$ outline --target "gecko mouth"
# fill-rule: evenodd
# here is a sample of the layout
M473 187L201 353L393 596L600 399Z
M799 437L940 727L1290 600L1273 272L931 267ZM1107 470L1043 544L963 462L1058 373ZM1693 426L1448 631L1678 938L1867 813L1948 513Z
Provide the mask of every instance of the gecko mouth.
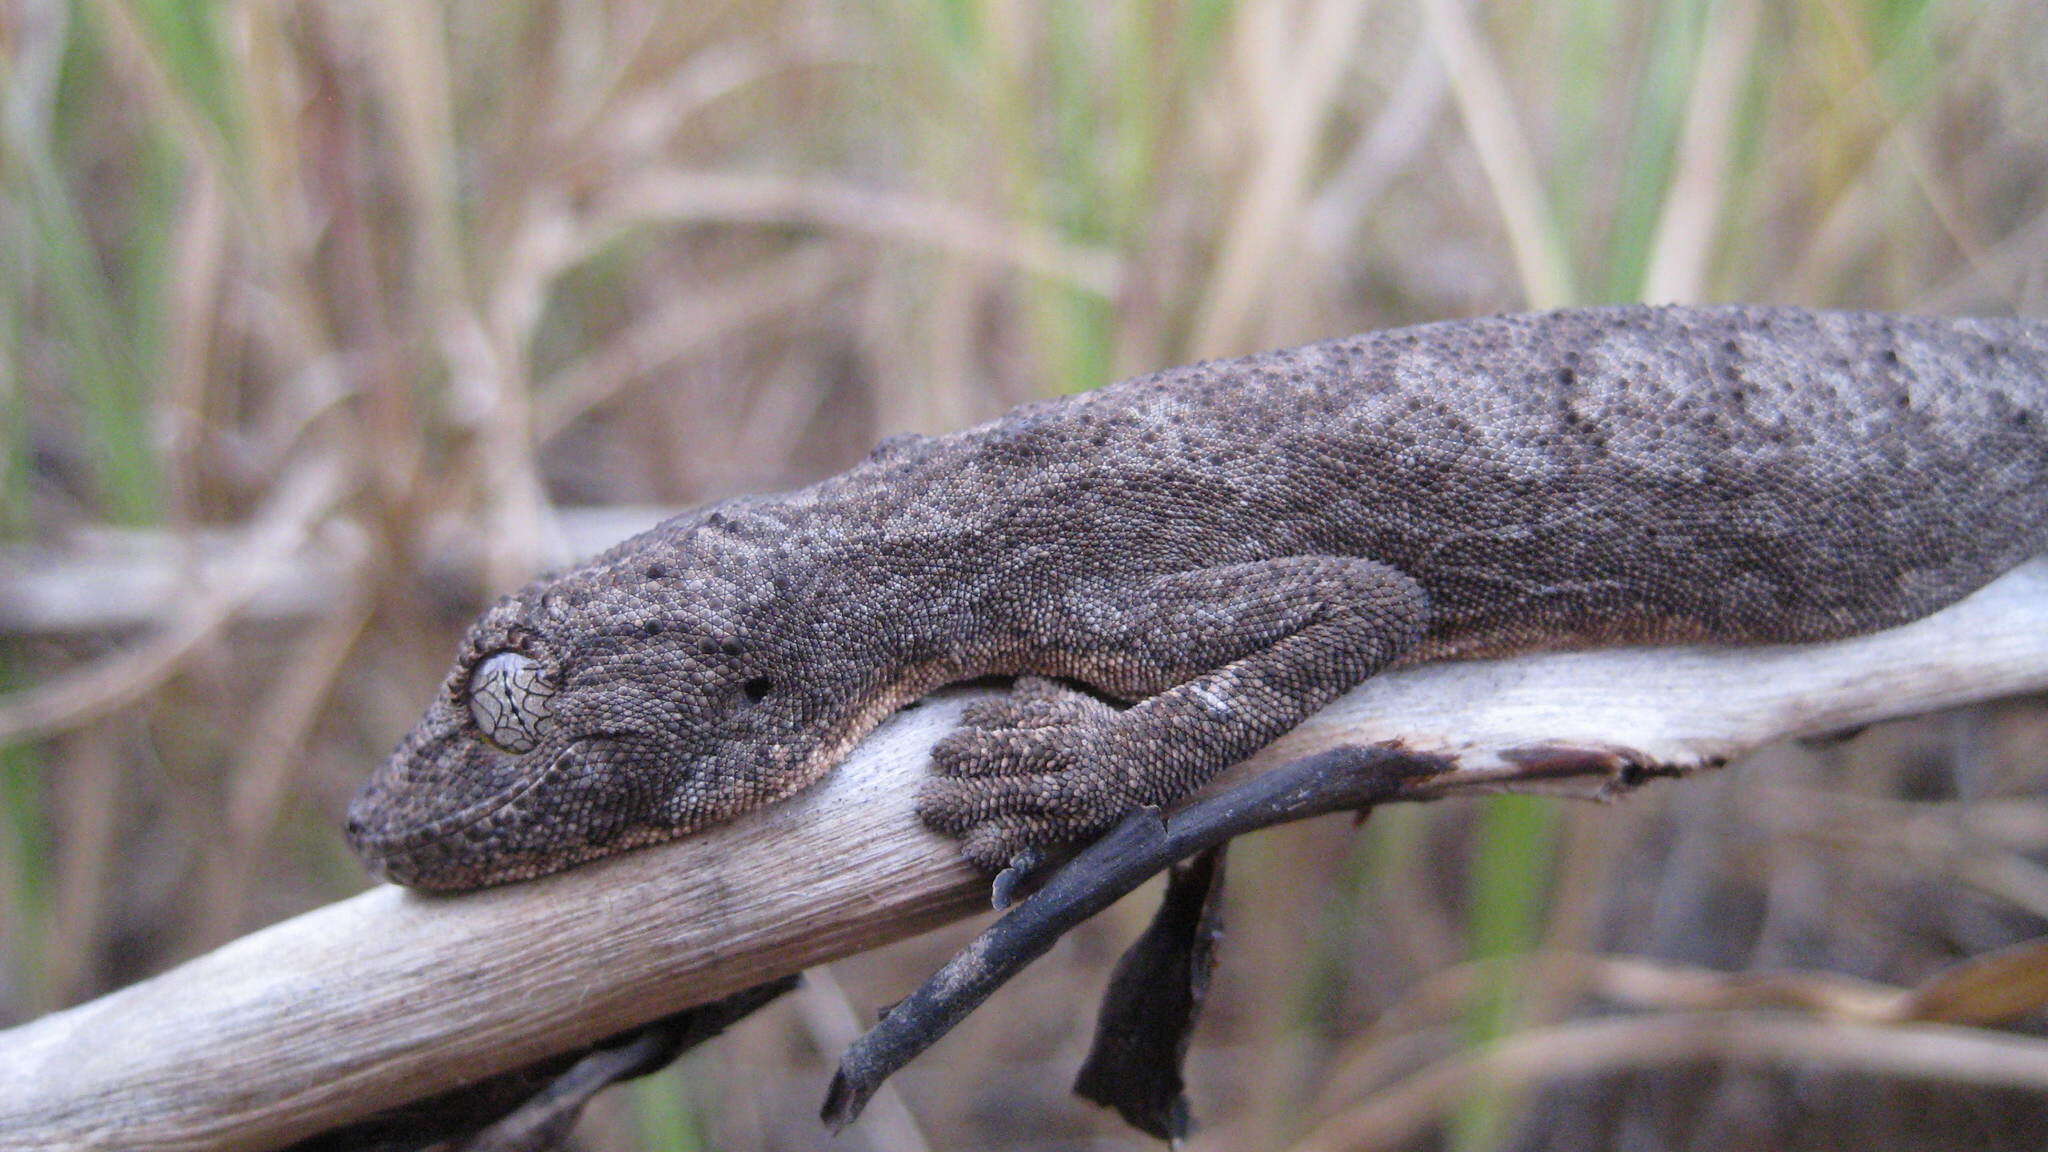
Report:
M497 829L505 822L500 818L540 786L559 775L564 764L589 738L580 738L560 748L541 771L532 773L512 786L457 811L423 823L372 832L361 811L370 806L371 791L359 795L345 830L350 844L367 869L379 878L410 886L431 887L471 886L437 883L438 865L459 864L468 854L463 849L483 834Z

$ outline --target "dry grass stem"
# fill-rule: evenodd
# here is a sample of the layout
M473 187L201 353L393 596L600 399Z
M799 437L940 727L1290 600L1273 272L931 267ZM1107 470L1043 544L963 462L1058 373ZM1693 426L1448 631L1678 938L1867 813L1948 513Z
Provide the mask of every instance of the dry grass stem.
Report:
M189 519L197 502L191 479L201 473L196 458L208 432L205 408L215 318L219 308L227 245L225 192L208 167L195 165L187 176L184 203L173 242L174 288L170 309L168 371L157 410L176 513Z
M543 383L535 401L535 437L544 444L593 410L615 400L637 380L758 325L815 305L819 297L855 273L842 250L831 244L816 244L768 261L717 285L682 295L660 306Z
M709 223L804 226L924 245L965 257L1011 267L1105 296L1113 294L1121 278L1120 262L1112 253L1068 243L1048 230L998 219L962 206L908 194L860 188L853 185L760 174L672 169L637 174L624 180L601 200L589 224L585 249L597 248L623 231L652 224Z
M1646 302L1700 303L1705 291L1709 257L1716 247L1717 222L1725 200L1729 152L1733 145L1743 83L1748 79L1753 45L1762 16L1761 0L1724 0L1714 10L1694 66L1694 75L1670 186L1666 192L1641 295Z
M1856 83L1869 114L1879 123L1885 148L1895 151L1940 227L1968 266L1985 270L1984 245L1978 241L1959 206L1958 200L1925 152L1916 136L1886 93L1864 32L1841 0L1825 0L1820 6L1847 48L1857 72Z
M120 653L0 699L0 744L71 728L125 707L169 677L189 653L218 634L244 601L258 591L308 536L345 491L344 477L334 462L315 458L281 482L250 531L234 563L224 566L220 583L186 591L179 598L182 611L163 631Z
M122 767L117 758L120 742L114 731L88 730L67 735L59 744L63 757L56 818L62 833L55 868L57 883L49 939L46 944L45 1009L78 1001L90 994L104 933L110 925L114 902L107 897L118 849L117 832L128 804Z
M1554 227L1554 220L1532 150L1516 119L1515 104L1498 67L1461 0L1422 0L1427 33L1441 55L1455 99L1494 196L1515 260L1527 305L1539 309L1563 306L1572 300L1571 273Z
M409 250L417 262L426 297L435 303L429 321L457 312L466 296L464 265L456 216L455 174L447 169L450 158L456 155L448 66L442 47L449 39L442 7L434 4L373 4L362 16L375 23L382 65L371 73L389 88L383 104L392 113L410 212L418 238Z
M342 586L344 590L312 628L290 648L275 684L252 713L247 732L237 742L221 846L207 860L188 951L195 952L220 944L245 928L244 919L264 856L271 847L279 816L296 780L304 776L311 735L370 620L371 602L363 573L350 573Z
M1727 1011L1578 1022L1516 1033L1485 1050L1437 1063L1374 1095L1371 1100L1324 1124L1291 1148L1290 1152L1356 1152L1400 1146L1425 1134L1480 1084L1494 1090L1525 1090L1614 1071L1639 1071L1702 1063L1820 1067L1835 1072L2048 1091L2048 1041L1941 1025L1873 1025L1814 1020L1761 1011Z
M1301 34L1287 46L1276 98L1257 110L1261 119L1247 127L1246 137L1255 143L1256 157L1231 210L1221 252L1194 324L1193 353L1204 359L1247 352L1258 305L1267 296L1273 271L1300 239L1309 168L1329 120L1341 104L1342 84L1353 68L1353 53L1370 6L1367 0L1315 0Z
M1316 194L1308 210L1305 236L1327 259L1342 260L1354 242L1369 211L1392 182L1431 141L1449 89L1440 50L1425 37L1418 37L1407 65L1368 131L1361 133L1335 171Z

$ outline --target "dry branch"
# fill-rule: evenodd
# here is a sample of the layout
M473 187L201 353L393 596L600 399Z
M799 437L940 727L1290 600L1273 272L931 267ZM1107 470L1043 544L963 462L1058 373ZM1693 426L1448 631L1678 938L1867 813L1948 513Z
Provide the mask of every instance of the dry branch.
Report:
M0 1149L260 1149L556 1052L792 971L918 933L983 906L986 885L912 818L912 799L930 746L953 722L965 696L957 693L896 717L818 789L717 830L543 880L469 896L431 899L383 887L247 937L144 983L0 1034ZM1591 792L1637 769L1687 769L1787 737L1824 733L1876 720L2048 688L2048 562L2034 562L1937 616L1885 633L1827 645L1782 648L1615 650L1407 668L1371 680L1238 771L1239 777L1322 749L1394 739L1459 760L1440 792L1593 777Z
M200 529L176 533L155 530L84 530L56 546L0 546L0 635L63 635L171 625L189 613L191 601L213 589L236 585L242 589L232 604L235 620L253 622L292 620L326 612L342 596L368 547L365 528L340 516L318 524L287 548L255 555L249 529ZM566 556L587 557L680 511L672 508L622 505L559 510L556 514ZM453 525L436 534L421 565L427 571L476 577L481 573L484 543L474 525Z

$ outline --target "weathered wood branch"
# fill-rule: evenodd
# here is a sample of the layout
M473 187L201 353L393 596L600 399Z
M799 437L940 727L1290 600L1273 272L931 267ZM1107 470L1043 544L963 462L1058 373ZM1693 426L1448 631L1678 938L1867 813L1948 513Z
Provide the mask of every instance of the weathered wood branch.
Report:
M230 585L247 586L232 606L236 620L270 623L318 615L347 593L345 587L369 546L363 525L337 515L311 527L294 546L251 562L249 529L202 528L184 531L100 529L76 532L58 546L0 545L0 635L62 635L169 626L187 615L195 596ZM682 509L623 505L560 509L551 517L550 560L588 557ZM418 563L425 572L460 581L479 580L486 542L475 524L451 524L434 534Z
M0 1149L262 1149L569 1048L780 975L917 933L985 907L987 884L914 820L911 803L931 744L952 725L966 695L954 693L897 716L817 789L722 828L532 883L466 896L433 899L382 887L249 936L146 982L0 1034ZM2048 687L2048 562L2033 562L1953 608L1903 628L1839 643L1783 648L1614 650L1406 668L1374 679L1232 774L1236 778L1330 748L1394 740L1459 762L1435 794L1576 780L1587 793L1635 781L1644 771L1685 771L1779 740Z

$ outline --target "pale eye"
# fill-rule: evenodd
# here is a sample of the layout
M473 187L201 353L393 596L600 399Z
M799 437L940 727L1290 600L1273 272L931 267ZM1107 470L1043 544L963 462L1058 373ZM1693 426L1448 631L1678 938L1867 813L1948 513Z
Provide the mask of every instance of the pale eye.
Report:
M484 658L473 671L467 700L473 721L488 741L504 750L517 753L531 750L555 725L551 702L556 690L544 676L538 663L523 654L504 650Z

